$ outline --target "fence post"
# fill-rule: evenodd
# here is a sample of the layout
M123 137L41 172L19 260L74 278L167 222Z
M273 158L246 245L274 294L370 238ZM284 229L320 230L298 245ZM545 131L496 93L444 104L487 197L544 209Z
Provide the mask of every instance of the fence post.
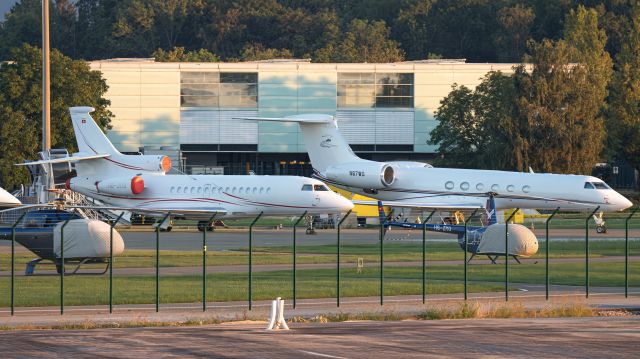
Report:
M380 305L384 305L384 222L381 222L379 231L380 253L380 289L379 287L380 293Z
M508 224L519 210L517 207L514 211L508 218L505 222L505 286L504 284L505 292L505 301L508 301L509 297L508 288L508 258L509 254L508 247Z
M171 213L169 211L158 224L156 228L156 243L155 274L155 311L159 313L159 298L160 294L159 293L159 234L161 225L170 217Z
M60 314L63 315L64 313L64 274L65 270L64 257L64 229L71 219L67 219L61 227L60 244L60 283Z
M337 227L337 246L336 244L337 249L336 256L337 254L336 281L336 299L337 307L341 306L340 305L340 283L341 267L340 263L341 259L340 257L341 253L340 249L341 245L341 225L351 213L353 210L349 210L343 218L338 222Z
M11 227L12 232L11 245L11 299L10 297L11 305L11 315L13 316L15 307L14 303L15 295L14 296L15 290L15 229L17 225L21 222L24 217L28 212L25 211L17 220Z
M109 258L109 313L111 314L113 310L113 232L114 228L117 224L124 214L122 211L121 214L117 218L110 226L110 244L109 249L110 247Z
M546 236L545 243L546 241L545 252L545 297L547 301L549 298L549 248L550 244L549 237L549 224L551 220L559 211L560 207L557 207L547 219L545 223L545 230Z
M249 310L252 310L252 251L253 247L252 234L252 229L255 224L263 214L261 211L256 218L251 222L249 229L249 260L248 267L249 265L248 282L248 302Z
M293 261L292 285L293 295L293 308L296 309L297 287L296 273L297 269L297 255L296 250L297 250L296 246L297 242L296 237L296 230L297 226L302 219L306 216L307 212L306 210L296 221L293 226L293 243L292 247L293 251L292 257Z
M585 295L587 299L589 296L589 230L589 222L593 215L599 210L600 206L599 206L585 219Z
M425 219L422 220L423 227L422 225L422 303L424 304L426 301L426 227L427 223L432 217L437 210L433 210Z
M628 296L628 224L630 220L640 208L640 207L636 207L628 217L626 218L625 223L625 298L629 297Z
M468 282L467 277L468 275L467 270L468 244L468 240L467 227L468 223L475 215L477 211L477 209L473 211L473 212L464 222L464 300L466 301L468 298Z
M202 308L203 312L206 311L207 304L206 293L206 282L207 278L206 274L207 244L206 233L208 228L210 224L213 226L211 222L213 221L217 214L217 213L212 216L208 219L207 226L204 226L203 230L202 247Z

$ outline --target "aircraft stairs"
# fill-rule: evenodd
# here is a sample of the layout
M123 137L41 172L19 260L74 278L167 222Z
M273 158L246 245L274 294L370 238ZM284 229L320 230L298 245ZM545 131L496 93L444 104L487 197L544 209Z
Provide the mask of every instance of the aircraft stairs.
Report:
M76 211L85 218L96 219L104 221L113 221L117 219L122 212L124 213L118 224L131 225L130 218L131 220L131 213L126 211L116 211L107 209L87 208L76 208L75 211ZM76 206L99 207L105 205L103 202L76 192L67 190L63 190L66 205L71 206L76 205Z

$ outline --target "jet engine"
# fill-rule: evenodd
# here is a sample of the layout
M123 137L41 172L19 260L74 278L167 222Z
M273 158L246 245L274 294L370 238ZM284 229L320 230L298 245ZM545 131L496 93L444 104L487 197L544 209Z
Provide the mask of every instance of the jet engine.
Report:
M355 162L353 163L347 163L328 167L325 173L326 178L344 185L361 188L379 189L392 186L396 179L396 172L390 164L374 162Z
M136 195L142 193L145 187L144 181L142 177L137 175L132 177L119 177L111 178L96 182L95 186L99 193L105 193L113 195L126 196ZM76 177L67 180L65 186L68 190L76 190L76 184L80 180Z
M158 172L167 173L171 168L171 160L169 157L161 155L120 155L123 157L117 156L110 157L107 159L116 164L132 170L143 171ZM123 161L120 161L121 157Z

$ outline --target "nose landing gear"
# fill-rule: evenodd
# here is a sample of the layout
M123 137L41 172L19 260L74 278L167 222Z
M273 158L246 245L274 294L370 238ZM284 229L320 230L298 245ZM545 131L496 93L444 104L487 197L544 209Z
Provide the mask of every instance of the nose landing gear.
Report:
M607 230L604 219L603 218L603 212L601 212L597 215L593 214L593 218L596 225L596 232L600 234L606 233L608 231Z

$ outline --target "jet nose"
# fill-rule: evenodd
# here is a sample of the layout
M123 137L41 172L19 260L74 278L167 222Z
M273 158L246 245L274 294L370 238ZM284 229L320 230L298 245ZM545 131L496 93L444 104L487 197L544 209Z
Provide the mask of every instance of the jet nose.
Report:
M344 197L338 194L335 195L338 197L338 206L337 206L340 210L340 212L347 212L353 209L354 205L351 201Z
M613 204L615 208L616 211L622 211L633 206L633 203L628 199L624 196L619 193L616 192L616 195L615 200Z

